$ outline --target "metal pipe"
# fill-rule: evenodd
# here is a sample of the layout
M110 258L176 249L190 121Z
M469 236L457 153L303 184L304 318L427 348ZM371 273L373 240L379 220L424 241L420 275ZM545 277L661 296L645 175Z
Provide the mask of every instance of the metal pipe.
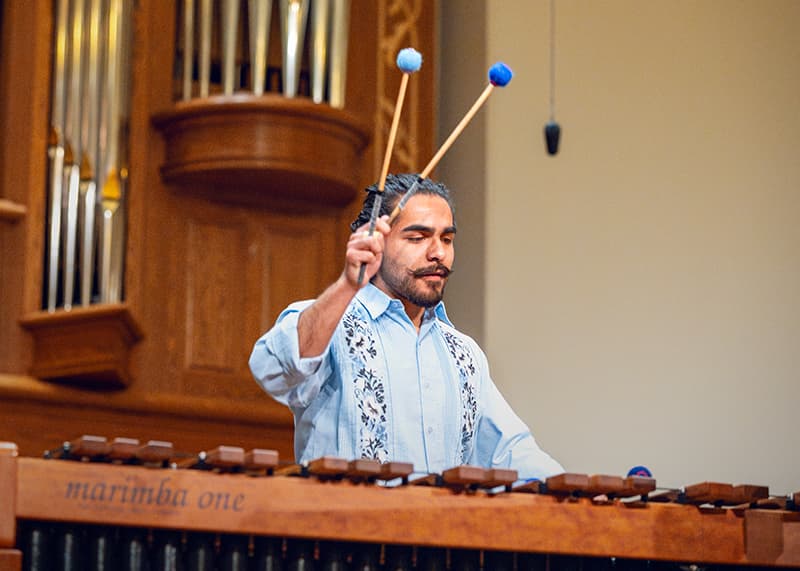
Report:
M233 95L235 88L236 64L239 14L240 6L239 0L222 0L222 28L221 32L222 38L222 61L223 93L226 95Z
M204 98L209 96L211 58L211 45L212 19L213 13L211 0L200 0L200 22L199 63L200 97Z
M308 12L308 0L280 0L281 23L283 56L283 92L286 97L293 97L297 95L300 75Z
M329 96L330 105L337 108L343 108L345 104L346 81L350 14L350 0L333 0L332 13L331 42L330 53Z
M49 185L48 192L48 226L46 276L46 307L49 312L55 311L57 300L60 251L64 148L63 141L65 114L65 103L66 65L68 41L67 32L69 13L69 4L67 0L58 0L56 4L55 40L53 64L53 77L51 99L51 125L48 140Z
M83 155L80 165L80 175L78 213L78 266L80 270L79 283L79 303L84 306L90 305L95 265L94 259L95 243L95 212L97 208L97 171L92 167L100 163L99 135L100 131L100 107L101 69L104 38L102 0L90 0L87 33L87 58L83 97L84 111L82 115L82 141Z
M263 95L266 78L270 25L272 6L272 0L249 0L250 45L251 51L252 89L254 94L258 96Z
M82 95L83 76L82 69L84 50L85 0L74 0L71 7L70 24L69 88L67 92L65 127L65 173L66 193L64 197L62 217L65 225L65 231L62 237L63 257L63 306L65 310L71 310L74 299L78 218L78 205L80 178L80 162L82 138Z
M311 8L310 23L311 36L310 41L310 71L311 93L312 100L316 103L322 103L325 99L325 91L327 75L327 67L330 21L330 0L314 0Z
M193 52L194 48L193 44L194 36L194 0L184 0L183 11L183 91L182 96L184 101L190 100L192 96L192 86Z
M123 83L122 64L124 60L122 49L125 33L124 0L109 0L107 68L105 91L107 100L105 111L108 118L106 123L107 153L104 169L106 175L100 192L101 200L100 240L98 257L100 262L100 301L104 303L113 303L120 300L112 289L116 278L113 274L112 264L114 248L114 230L121 200L120 166L120 143Z

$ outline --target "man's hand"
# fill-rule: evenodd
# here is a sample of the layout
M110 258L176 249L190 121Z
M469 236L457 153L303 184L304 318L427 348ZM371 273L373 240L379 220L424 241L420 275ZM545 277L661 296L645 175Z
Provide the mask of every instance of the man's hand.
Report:
M375 231L370 237L369 232L369 224L365 224L356 230L350 237L347 246L343 276L349 285L357 289L365 285L378 270L381 264L384 246L384 238L391 229L387 221L389 216L384 215L376 221ZM362 284L357 283L362 263L367 265Z
M343 314L360 287L366 284L379 268L382 259L385 235L389 233L390 227L387 221L388 216L383 216L376 222L375 231L372 236L368 235L368 223L361 227L351 235L347 246L345 267L340 277L320 295L318 299L300 314L297 327L299 351L300 357L310 357L320 355L326 348ZM363 283L358 285L358 276L362 262L366 263L366 270Z

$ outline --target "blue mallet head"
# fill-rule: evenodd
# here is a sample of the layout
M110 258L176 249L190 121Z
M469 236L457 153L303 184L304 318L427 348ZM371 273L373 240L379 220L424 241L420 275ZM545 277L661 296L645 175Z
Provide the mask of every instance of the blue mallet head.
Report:
M652 478L652 472L645 466L633 466L628 472L627 476L636 476Z
M508 66L501 62L497 62L489 69L489 80L492 85L503 87L509 83L513 76L513 72Z
M398 54L396 62L399 69L405 73L412 73L417 71L420 69L422 62L422 57L420 53L411 47L402 49Z

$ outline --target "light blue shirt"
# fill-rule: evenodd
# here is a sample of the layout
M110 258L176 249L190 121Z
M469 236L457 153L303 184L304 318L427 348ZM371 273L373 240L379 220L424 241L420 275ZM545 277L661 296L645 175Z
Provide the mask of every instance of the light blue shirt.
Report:
M250 368L260 385L278 401L290 407L295 417L295 456L298 463L329 455L349 459L363 457L414 463L415 471L440 473L449 468L464 464L517 469L521 478L544 478L564 471L560 464L540 449L527 426L515 414L490 378L486 356L472 339L454 329L442 303L426 310L418 333L399 300L393 299L369 283L355 296L326 349L319 357L299 358L297 323L300 312L314 301L295 302L282 312L273 328L257 341L250 358Z

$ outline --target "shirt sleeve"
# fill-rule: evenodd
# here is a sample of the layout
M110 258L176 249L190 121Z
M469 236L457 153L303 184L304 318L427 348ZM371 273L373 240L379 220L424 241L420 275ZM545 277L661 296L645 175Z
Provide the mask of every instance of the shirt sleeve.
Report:
M516 469L520 479L543 479L564 472L564 468L539 446L529 428L514 411L502 395L490 377L485 356L479 349L482 361L482 375L480 393L481 414L478 422L474 455L476 464L491 467Z
M305 301L292 304L281 313L273 327L256 341L249 360L250 369L256 380L266 392L276 400L294 409L307 407L319 392L322 386L331 373L331 342L320 356L300 358L297 325L300 313L314 301Z

